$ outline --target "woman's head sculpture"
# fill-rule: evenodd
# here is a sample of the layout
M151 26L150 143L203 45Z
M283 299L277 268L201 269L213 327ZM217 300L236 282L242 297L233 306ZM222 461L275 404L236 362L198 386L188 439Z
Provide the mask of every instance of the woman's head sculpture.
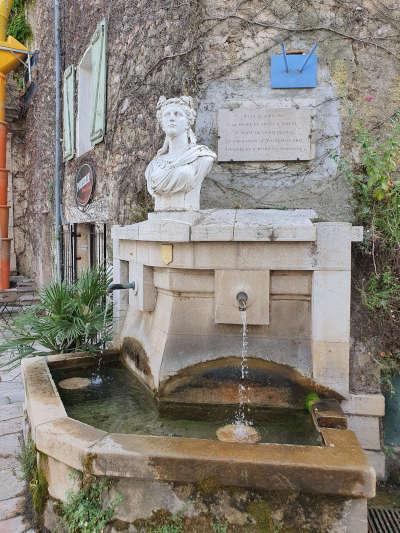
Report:
M209 172L216 157L215 153L203 145L198 145L193 129L196 118L196 112L192 98L188 96L183 96L167 99L164 95L158 99L156 114L157 119L165 134L165 139L163 145L146 169L146 177L148 190L155 200L155 211L170 210L198 210L201 185L204 178Z
M163 146L157 153L159 155L167 153L169 146L169 133L171 136L171 131L166 123L168 113L168 109L179 109L181 113L183 121L186 120L187 123L185 128L187 132L189 144L196 144L197 140L192 128L195 123L196 115L192 97L184 96L168 99L164 96L161 96L157 102L156 115L158 121L166 136Z

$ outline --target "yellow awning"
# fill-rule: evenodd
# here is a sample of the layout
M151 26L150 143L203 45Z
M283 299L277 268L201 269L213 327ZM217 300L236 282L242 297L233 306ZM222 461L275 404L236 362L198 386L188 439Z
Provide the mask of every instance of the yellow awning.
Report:
M22 61L27 56L24 54L19 54L18 51L19 50L26 52L29 50L27 48L12 36L8 36L6 41L0 41L0 73L6 74L16 68L21 59ZM10 52L1 48L8 48L12 50Z

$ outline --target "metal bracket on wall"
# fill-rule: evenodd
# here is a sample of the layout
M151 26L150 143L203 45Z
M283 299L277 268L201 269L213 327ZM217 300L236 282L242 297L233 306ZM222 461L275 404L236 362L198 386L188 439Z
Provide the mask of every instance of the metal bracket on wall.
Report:
M33 67L37 62L38 55L38 51L27 51L15 48L11 48L6 46L0 46L0 51L4 51L9 52L14 55L19 62L24 66L26 70L24 71L28 73L28 82L30 83L32 80L32 71ZM18 56L23 55L27 56L27 60L23 60Z

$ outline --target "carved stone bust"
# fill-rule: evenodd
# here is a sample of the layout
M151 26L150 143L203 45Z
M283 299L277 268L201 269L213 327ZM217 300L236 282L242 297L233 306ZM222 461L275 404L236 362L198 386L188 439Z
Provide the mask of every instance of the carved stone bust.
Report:
M155 157L149 164L145 173L148 191L155 199L155 211L200 210L200 192L203 181L210 171L216 156L208 147L198 144L192 128L195 122L196 114L191 97L184 96L167 99L163 96L159 100L157 106L157 118L165 134L165 142Z

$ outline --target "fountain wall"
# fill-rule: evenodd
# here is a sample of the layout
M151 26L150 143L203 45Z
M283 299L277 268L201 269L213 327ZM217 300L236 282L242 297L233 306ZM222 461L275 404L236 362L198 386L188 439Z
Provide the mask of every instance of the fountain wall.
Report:
M113 229L116 280L122 281L121 272L134 278L138 273L138 294L117 295L115 305L115 316L119 318L117 344L122 345L124 337L134 337L143 347L152 374L146 378L150 386L158 389L162 382L186 367L210 360L233 356L241 357L241 341L240 318L235 297L240 289L249 293L249 356L290 366L324 386L344 395L349 393L349 335L350 257L351 241L361 239L361 231L347 223L312 223L313 212L237 211L210 211L199 214L199 220L190 225L173 220L173 215L155 214L147 222ZM159 241L170 242L171 260L167 264L163 258L163 245Z

